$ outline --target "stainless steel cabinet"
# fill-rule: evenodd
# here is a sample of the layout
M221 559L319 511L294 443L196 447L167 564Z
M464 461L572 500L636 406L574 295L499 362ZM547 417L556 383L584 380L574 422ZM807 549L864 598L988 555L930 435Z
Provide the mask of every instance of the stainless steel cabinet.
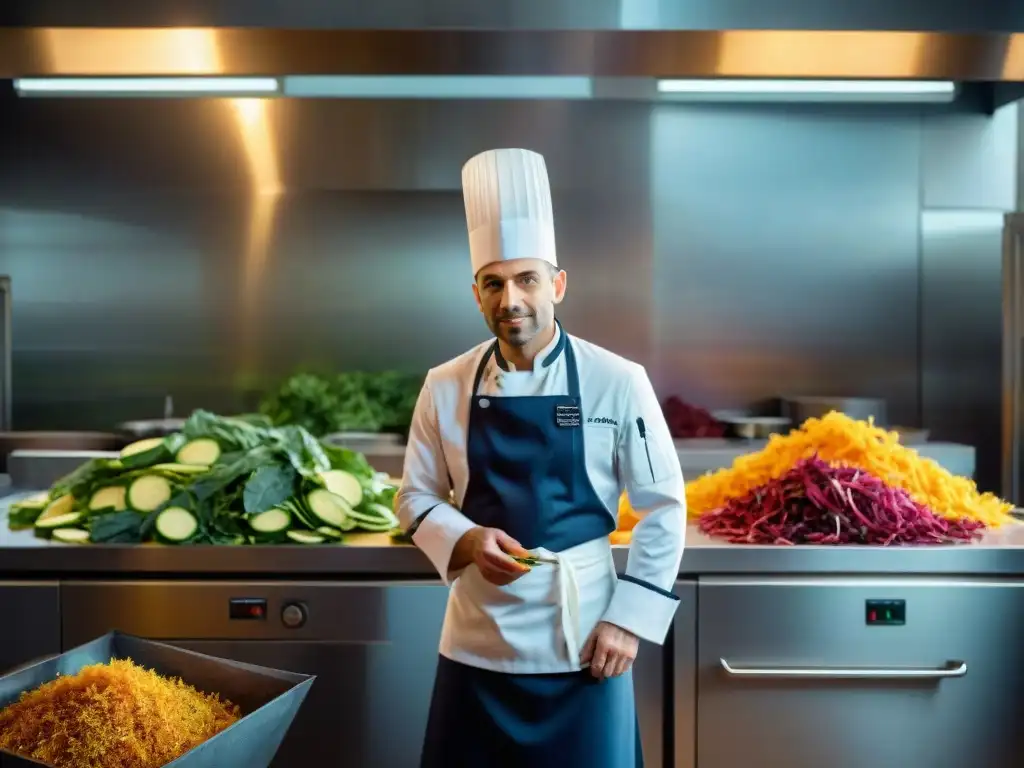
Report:
M665 762L675 768L694 768L696 757L697 660L696 656L697 638L697 585L692 581L688 582L680 581L675 585L674 592L681 600L674 623L671 643L669 647L671 676L670 742L672 746L672 762Z
M13 582L0 582L0 615L5 619L5 630L0 638L0 674L19 665L60 652L60 592L58 582Z
M666 753L666 728L666 699L669 689L666 683L668 665L666 663L668 648L643 643L634 666L633 672L635 696L646 768L660 768L665 765Z
M802 768L961 768L969 766L1017 768L1024 753L1024 733L1018 728L1024 713L1024 583L908 579L875 580L845 579L701 579L699 587L698 651L697 762L700 768L771 767Z
M316 680L272 767L280 768L395 766L415 768L418 764L437 659L437 646L448 590L438 584L362 583L96 582L64 584L64 643L67 648L115 629L221 657L315 675ZM229 606L237 599L265 600L263 618L229 618Z

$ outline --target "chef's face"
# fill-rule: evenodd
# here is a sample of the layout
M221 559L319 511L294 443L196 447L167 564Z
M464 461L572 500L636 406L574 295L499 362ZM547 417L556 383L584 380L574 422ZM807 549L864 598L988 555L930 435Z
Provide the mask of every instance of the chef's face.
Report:
M555 305L561 303L566 287L566 273L539 259L517 259L487 265L478 273L474 287L476 299L489 327L496 337L510 345L520 347L525 346L553 322Z

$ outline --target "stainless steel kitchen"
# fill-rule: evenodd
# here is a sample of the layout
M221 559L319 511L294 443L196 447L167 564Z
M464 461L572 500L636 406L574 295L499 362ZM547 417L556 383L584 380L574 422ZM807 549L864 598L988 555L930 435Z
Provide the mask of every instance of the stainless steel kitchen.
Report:
M9 0L0 9L0 604L0 765L415 768L421 763L450 588L399 512L426 374L492 337L474 298L462 166L493 147L529 148L547 163L559 258L570 285L556 315L565 331L643 366L657 396L685 482L685 546L671 595L678 607L664 643L642 641L632 672L644 767L662 768L1016 768L1024 757L1024 653L1024 299L1024 6L1002 3L701 0L418 0L332 5L315 0L112 4ZM619 580L627 580L646 510L620 483L610 548ZM107 735L52 725L77 707ZM89 679L140 699L130 717Z

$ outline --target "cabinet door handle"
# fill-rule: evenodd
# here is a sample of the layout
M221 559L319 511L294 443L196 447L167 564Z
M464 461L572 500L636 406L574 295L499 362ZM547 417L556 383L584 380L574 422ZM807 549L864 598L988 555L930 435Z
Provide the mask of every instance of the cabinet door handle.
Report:
M892 667L755 667L737 666L722 658L720 662L722 668L730 677L809 679L937 679L963 677L967 674L968 668L967 663L962 661L948 661L944 667L936 668Z

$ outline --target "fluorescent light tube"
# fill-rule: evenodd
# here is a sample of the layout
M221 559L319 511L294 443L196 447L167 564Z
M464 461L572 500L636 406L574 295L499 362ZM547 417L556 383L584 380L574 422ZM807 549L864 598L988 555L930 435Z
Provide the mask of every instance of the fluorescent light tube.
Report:
M284 84L284 95L291 97L328 98L447 99L589 99L593 97L593 86L590 78L567 76L314 76L286 76Z
M191 96L203 95L224 96L245 96L274 95L279 92L279 82L276 78L262 77L70 77L66 78L20 78L13 82L18 95L31 96Z
M953 101L957 91L955 83L948 81L846 80L822 80L702 79L682 80L668 79L658 81L658 90L660 94L676 99L719 101L824 101L847 102L913 102L946 103Z

